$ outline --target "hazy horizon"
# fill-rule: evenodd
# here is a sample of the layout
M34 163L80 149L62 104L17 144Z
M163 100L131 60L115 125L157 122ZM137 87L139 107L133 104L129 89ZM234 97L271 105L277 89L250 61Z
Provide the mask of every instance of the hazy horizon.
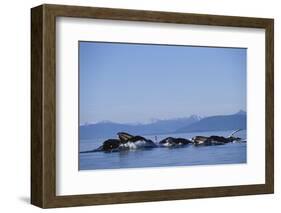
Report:
M164 120L182 118L186 118L193 114L204 117L219 115L235 114L240 110L246 111L246 48L227 48L161 45L150 45L92 42L79 42L79 46L80 112L80 125L90 123L97 123L107 121L119 123L148 123L154 120Z

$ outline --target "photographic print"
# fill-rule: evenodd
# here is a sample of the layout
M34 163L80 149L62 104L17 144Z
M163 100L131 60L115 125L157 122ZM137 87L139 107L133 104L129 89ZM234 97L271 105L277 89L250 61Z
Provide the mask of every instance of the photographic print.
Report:
M247 49L243 48L153 44L117 43L109 42L79 41L79 170L115 169L130 168L165 167L210 165L247 163L247 112L246 108L247 92Z

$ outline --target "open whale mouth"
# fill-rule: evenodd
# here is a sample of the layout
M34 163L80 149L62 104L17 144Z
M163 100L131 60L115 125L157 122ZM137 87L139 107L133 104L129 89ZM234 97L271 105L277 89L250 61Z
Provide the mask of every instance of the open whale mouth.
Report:
M124 132L118 132L117 134L119 138L121 141L122 142L126 142L131 140L134 136Z

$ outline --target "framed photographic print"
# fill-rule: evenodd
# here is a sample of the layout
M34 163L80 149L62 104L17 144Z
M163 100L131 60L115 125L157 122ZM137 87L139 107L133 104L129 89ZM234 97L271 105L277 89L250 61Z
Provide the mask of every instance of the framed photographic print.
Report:
M274 189L274 45L274 23L272 19L148 11L56 5L42 5L31 9L31 115L31 203L43 208L171 200L273 193Z

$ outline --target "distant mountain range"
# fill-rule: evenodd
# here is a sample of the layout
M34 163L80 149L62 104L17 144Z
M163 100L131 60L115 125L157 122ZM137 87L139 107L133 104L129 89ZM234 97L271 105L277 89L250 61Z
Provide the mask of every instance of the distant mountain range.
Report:
M147 124L123 124L111 122L107 121L108 122L102 122L94 124L88 124L80 126L80 139L87 139L99 137L115 137L117 132L123 131L127 132L131 134L141 135L158 134L162 134L175 132L175 130L182 128L196 122L200 121L201 117L194 115L186 118L182 118L165 120L158 120L154 122Z
M222 131L227 130L242 129L246 129L246 122L247 124L246 116L246 112L240 110L238 113L231 115L224 115L212 116L204 118L199 121L186 126L182 128L177 129L176 132L180 133L189 132L210 131Z
M92 124L80 125L80 139L88 139L100 137L104 138L107 137L116 137L116 133L122 131L127 132L134 135L145 135L160 134L179 133L201 131L216 131L225 130L242 129L246 129L246 111L240 111L232 115L224 115L212 116L204 118L194 115L186 118L182 118L165 120L158 120L152 123L146 124L123 124L111 122L103 122Z

